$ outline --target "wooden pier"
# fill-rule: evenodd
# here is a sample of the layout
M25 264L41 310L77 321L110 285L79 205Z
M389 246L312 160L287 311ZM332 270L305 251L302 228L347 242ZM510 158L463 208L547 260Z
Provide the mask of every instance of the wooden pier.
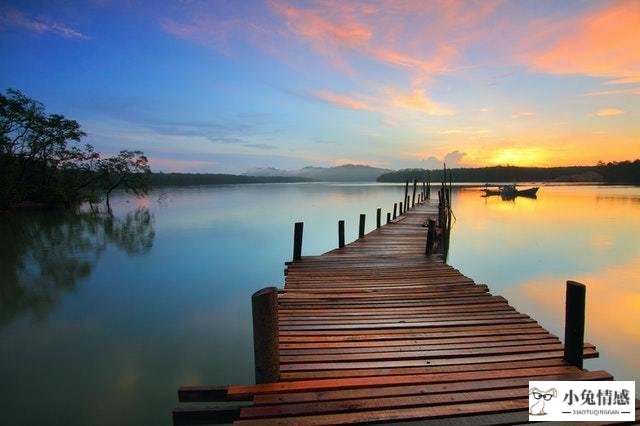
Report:
M199 424L229 422L239 425L320 425L377 423L482 425L526 423L528 418L528 380L611 380L612 376L604 371L581 370L582 357L596 357L598 353L593 345L582 343L580 332L580 303L573 307L567 333L572 336L573 348L565 348L561 341L542 327L532 318L515 310L503 297L491 294L486 285L477 283L444 262L447 235L446 216L441 209L449 195L442 194L441 203L428 200L424 189L410 201L406 191L400 215L377 228L353 242L319 256L301 256L302 225L297 225L293 261L287 264L284 290L266 289L254 295L254 323L257 384L221 386L185 386L179 389L179 401L197 404L184 404L174 410L174 424ZM580 285L570 283L571 292Z

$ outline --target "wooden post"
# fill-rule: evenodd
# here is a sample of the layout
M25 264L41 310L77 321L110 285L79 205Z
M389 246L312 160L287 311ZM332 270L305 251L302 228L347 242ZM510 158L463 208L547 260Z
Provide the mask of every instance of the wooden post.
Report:
M343 248L345 246L344 227L344 220L339 220L338 225L338 242L339 248Z
M405 214L406 212L409 208L410 196L407 196L405 202Z
M402 215L403 213L403 202L400 202L399 205L399 215Z
M379 228L381 227L381 208L378 208L376 212L376 227Z
M304 222L296 222L294 228L294 236L293 257L293 261L300 260L301 256L302 246L303 232L303 228Z
M359 238L361 238L364 236L365 224L365 219L366 215L364 214L360 214L359 221Z
M433 249L435 240L435 231L436 223L434 220L430 219L428 220L427 233L427 239L425 253L426 255L430 255L433 253Z
M429 199L430 199L431 191L430 182L427 182L427 190L426 194L427 194L426 198Z
M411 205L412 208L415 207L416 197L417 179L414 179L413 184L412 202Z
M390 223L391 219L391 213L389 212L387 212L387 218L386 222L387 224Z
M564 360L573 365L581 369L583 368L583 352L584 340L585 318L585 304L586 288L583 284L572 281L566 281L566 288L565 332Z
M408 204L407 206L406 202L408 195L408 189L409 181L406 181L405 186L404 196L403 201L405 208L404 206L404 211L405 213L408 208Z
M254 342L255 378L257 384L276 382L280 379L279 343L278 336L278 313L277 290L275 287L269 287L258 291L252 295L253 334Z
M393 218L394 220L397 216L396 211L397 213L397 203L394 203L393 212Z

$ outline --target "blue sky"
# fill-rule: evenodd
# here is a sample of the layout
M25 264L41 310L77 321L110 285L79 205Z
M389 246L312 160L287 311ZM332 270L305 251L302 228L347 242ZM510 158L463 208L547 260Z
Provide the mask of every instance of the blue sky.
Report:
M444 159L452 166L585 164L635 158L639 152L640 38L640 2L636 0L613 2L565 1L432 1L303 2L272 0L261 2L186 1L164 2L97 0L82 2L4 2L0 8L0 88L13 87L44 103L49 111L62 113L79 121L88 135L86 140L107 155L122 149L140 149L149 155L154 171L241 172L252 167L271 166L289 169L308 165L367 164L385 167L438 167Z

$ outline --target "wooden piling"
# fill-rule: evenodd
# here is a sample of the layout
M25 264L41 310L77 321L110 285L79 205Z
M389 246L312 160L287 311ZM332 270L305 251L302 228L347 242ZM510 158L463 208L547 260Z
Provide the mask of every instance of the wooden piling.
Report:
M365 219L366 215L364 214L360 214L359 221L359 238L361 238L364 236L365 226Z
M402 215L403 213L403 202L400 202L399 205L399 215Z
M396 219L397 216L396 212L397 214L397 203L394 203L393 209L393 213L392 218L395 219Z
M257 384L275 382L280 380L279 336L278 331L278 312L277 289L274 287L269 287L258 291L252 295L253 336L254 340L255 378Z
M586 288L583 284L572 281L566 281L566 288L565 319L565 332L564 359L570 364L582 369L583 367L583 354L585 321L585 308Z
M376 213L376 227L379 228L381 227L381 208L377 208Z
M414 179L413 184L412 202L411 204L412 208L415 207L416 198L417 180L418 179Z
M403 202L405 207L405 211L407 210L408 206L406 203L406 202L408 195L408 189L409 181L406 181L405 184L405 188Z
M300 260L301 256L302 246L303 234L303 230L304 222L297 222L294 226L294 236L293 257L293 261Z
M339 220L338 225L338 244L339 248L343 248L345 245L345 230L344 226L345 224L344 220Z
M427 237L425 253L426 255L430 255L434 252L433 251L435 240L436 223L434 220L430 219L428 220L427 231Z
M391 219L391 213L389 212L387 212L387 218L386 222L387 224L390 223Z

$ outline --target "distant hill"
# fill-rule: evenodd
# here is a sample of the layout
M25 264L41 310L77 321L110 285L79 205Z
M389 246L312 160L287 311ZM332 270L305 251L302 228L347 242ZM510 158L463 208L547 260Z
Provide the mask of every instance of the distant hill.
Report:
M226 174L211 174L189 173L152 173L150 178L152 186L187 186L206 185L229 184L271 183L281 183L304 182L310 181L310 179L301 177L285 176L253 176Z
M249 176L260 176L264 177L271 176L283 176L303 178L319 181L344 182L362 182L375 181L379 176L393 171L389 169L378 168L365 165L360 165L349 164L333 167L316 167L310 166L297 170L282 170L270 167L249 169L243 174Z

